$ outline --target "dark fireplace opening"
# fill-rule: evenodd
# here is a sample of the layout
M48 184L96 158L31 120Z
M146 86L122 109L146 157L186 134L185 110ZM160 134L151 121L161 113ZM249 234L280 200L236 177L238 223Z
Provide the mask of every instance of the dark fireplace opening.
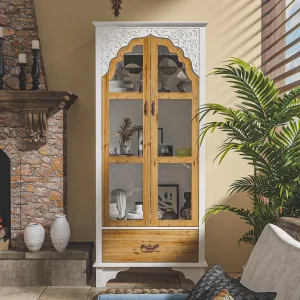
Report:
M10 171L11 170L10 166L11 164L10 159L5 152L1 149L0 150L0 229L1 231L1 227L5 229L5 238L9 238L11 235L11 200Z

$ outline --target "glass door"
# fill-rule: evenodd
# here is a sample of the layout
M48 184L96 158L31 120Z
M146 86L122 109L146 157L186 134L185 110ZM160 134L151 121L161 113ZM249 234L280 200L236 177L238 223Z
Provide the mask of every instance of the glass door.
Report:
M198 77L193 73L190 61L183 56L183 52L177 48L168 40L151 37L151 162L151 226L198 226L198 166L199 162L198 147L198 119L194 118L198 107Z
M127 47L120 49L118 56L111 61L109 71L103 78L103 142L103 226L146 226L150 224L150 190L149 186L150 176L150 126L149 103L149 70L150 59L149 44L150 38L132 40Z

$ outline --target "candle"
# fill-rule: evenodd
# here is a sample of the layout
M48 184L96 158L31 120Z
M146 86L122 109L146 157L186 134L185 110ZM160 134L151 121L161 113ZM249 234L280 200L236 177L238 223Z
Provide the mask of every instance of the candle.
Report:
M26 63L26 54L21 53L21 54L18 55L18 59L19 63Z
M40 44L39 46L39 40L32 40L32 49L39 49Z
M0 37L3 37L3 27L0 27Z

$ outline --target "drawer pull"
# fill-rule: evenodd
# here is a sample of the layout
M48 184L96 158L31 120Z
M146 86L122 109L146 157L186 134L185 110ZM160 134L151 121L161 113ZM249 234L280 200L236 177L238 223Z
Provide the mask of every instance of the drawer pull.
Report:
M142 252L147 253L151 253L155 251L159 248L159 245L157 244L153 245L149 244L149 245L142 244L141 247L140 246Z

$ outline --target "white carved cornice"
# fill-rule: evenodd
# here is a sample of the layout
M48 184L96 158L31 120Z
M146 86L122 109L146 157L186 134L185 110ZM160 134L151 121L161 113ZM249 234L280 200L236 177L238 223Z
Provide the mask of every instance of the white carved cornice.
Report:
M118 51L123 47L127 46L132 39L144 37L151 35L162 38L168 38L175 46L180 48L183 50L185 57L191 60L194 72L199 76L200 70L200 27L175 28L155 27L143 27L139 28L135 27L125 27L121 28L117 27L112 28L108 27L99 27L101 56L100 60L101 68L101 76L105 75L109 68L109 64L112 59L117 56Z

